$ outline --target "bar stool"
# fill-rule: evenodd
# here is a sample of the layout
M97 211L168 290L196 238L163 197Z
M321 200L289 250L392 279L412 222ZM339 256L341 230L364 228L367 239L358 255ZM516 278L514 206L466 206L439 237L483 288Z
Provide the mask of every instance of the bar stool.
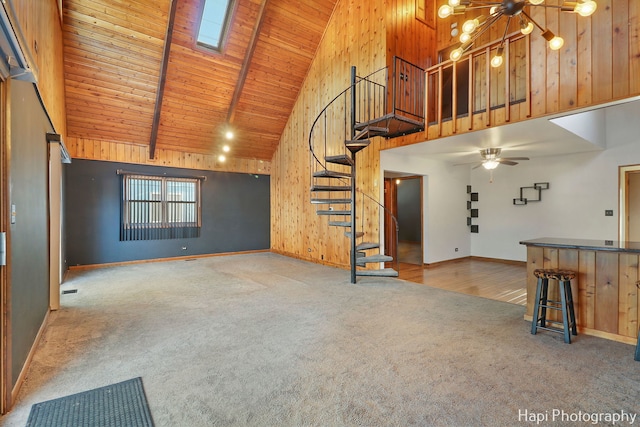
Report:
M563 334L565 343L571 343L570 331L573 335L577 335L577 330L573 300L570 281L576 277L576 273L572 271L553 269L536 269L533 274L538 278L533 315L531 333L535 335L538 329L542 329ZM558 281L560 297L560 301L548 300L548 285L550 279ZM560 311L562 315L562 322L547 319L547 309ZM549 326L548 323L558 324L562 324L562 328Z

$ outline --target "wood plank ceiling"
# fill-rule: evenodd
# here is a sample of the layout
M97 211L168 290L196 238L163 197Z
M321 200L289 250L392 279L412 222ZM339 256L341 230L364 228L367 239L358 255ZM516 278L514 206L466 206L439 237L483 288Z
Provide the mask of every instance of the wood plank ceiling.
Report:
M219 154L227 142L231 147L230 157L270 160L279 140L337 0L236 0L230 23L230 28L222 53L216 53L196 47L195 39L202 0L175 0L175 15L166 65L164 91L159 91L166 35L171 13L171 0L63 0L65 80L68 136L96 140L122 142L194 153ZM162 93L161 109L157 117L157 137L152 141L158 93ZM229 117L236 136L230 143L223 138ZM243 68L248 51L251 58ZM253 37L255 27L260 31Z

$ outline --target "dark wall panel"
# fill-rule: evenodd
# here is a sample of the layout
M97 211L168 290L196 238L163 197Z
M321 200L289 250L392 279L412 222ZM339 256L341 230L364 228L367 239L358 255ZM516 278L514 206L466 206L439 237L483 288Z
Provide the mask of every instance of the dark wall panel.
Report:
M65 209L66 233L65 240L67 265L75 266L193 255L270 249L270 177L266 175L204 171L85 160L73 160L71 164L65 166ZM200 237L195 238L141 241L119 241L120 213L120 194L121 176L116 174L118 169L134 172L171 176L207 176L202 185L202 228Z
M397 187L397 202L399 229L399 240L410 242L421 242L421 178L412 178L410 179L403 179Z
M49 308L49 252L48 229L48 146L45 133L53 131L32 84L14 80L10 82L11 136L10 204L15 206L15 223L10 225L11 243L11 274L10 280L11 292L11 354L12 384L15 384Z

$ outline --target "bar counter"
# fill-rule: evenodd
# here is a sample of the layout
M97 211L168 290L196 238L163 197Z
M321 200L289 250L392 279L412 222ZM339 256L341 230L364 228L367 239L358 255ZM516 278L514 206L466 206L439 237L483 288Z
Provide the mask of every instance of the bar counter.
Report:
M575 271L578 275L572 282L578 333L596 336L635 345L638 334L638 323L640 315L640 262L640 242L620 242L616 241L551 238L542 238L519 242L527 247L527 306L525 319L531 322L537 281L533 274L534 270L540 268L557 268ZM557 298L557 283L550 281L550 298Z

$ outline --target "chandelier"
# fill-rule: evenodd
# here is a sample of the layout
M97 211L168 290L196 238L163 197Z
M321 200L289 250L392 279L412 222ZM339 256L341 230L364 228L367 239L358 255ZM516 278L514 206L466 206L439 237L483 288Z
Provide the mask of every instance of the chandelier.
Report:
M460 37L460 45L450 53L450 59L455 62L461 58L464 54L482 34L504 16L508 18L501 41L491 61L492 67L501 67L503 60L504 44L508 29L512 19L518 19L521 33L526 35L531 33L536 26L542 33L542 37L548 42L549 49L558 50L563 46L565 41L547 28L543 28L523 9L527 6L533 7L556 8L564 12L573 12L585 17L593 14L597 7L596 1L592 0L564 1L560 5L550 4L544 4L544 0L499 0L493 1L471 0L448 0L448 4L442 5L438 11L438 16L443 19L453 15L462 14L471 10L488 9L488 16L481 15L476 18L468 20L462 25L462 33Z

